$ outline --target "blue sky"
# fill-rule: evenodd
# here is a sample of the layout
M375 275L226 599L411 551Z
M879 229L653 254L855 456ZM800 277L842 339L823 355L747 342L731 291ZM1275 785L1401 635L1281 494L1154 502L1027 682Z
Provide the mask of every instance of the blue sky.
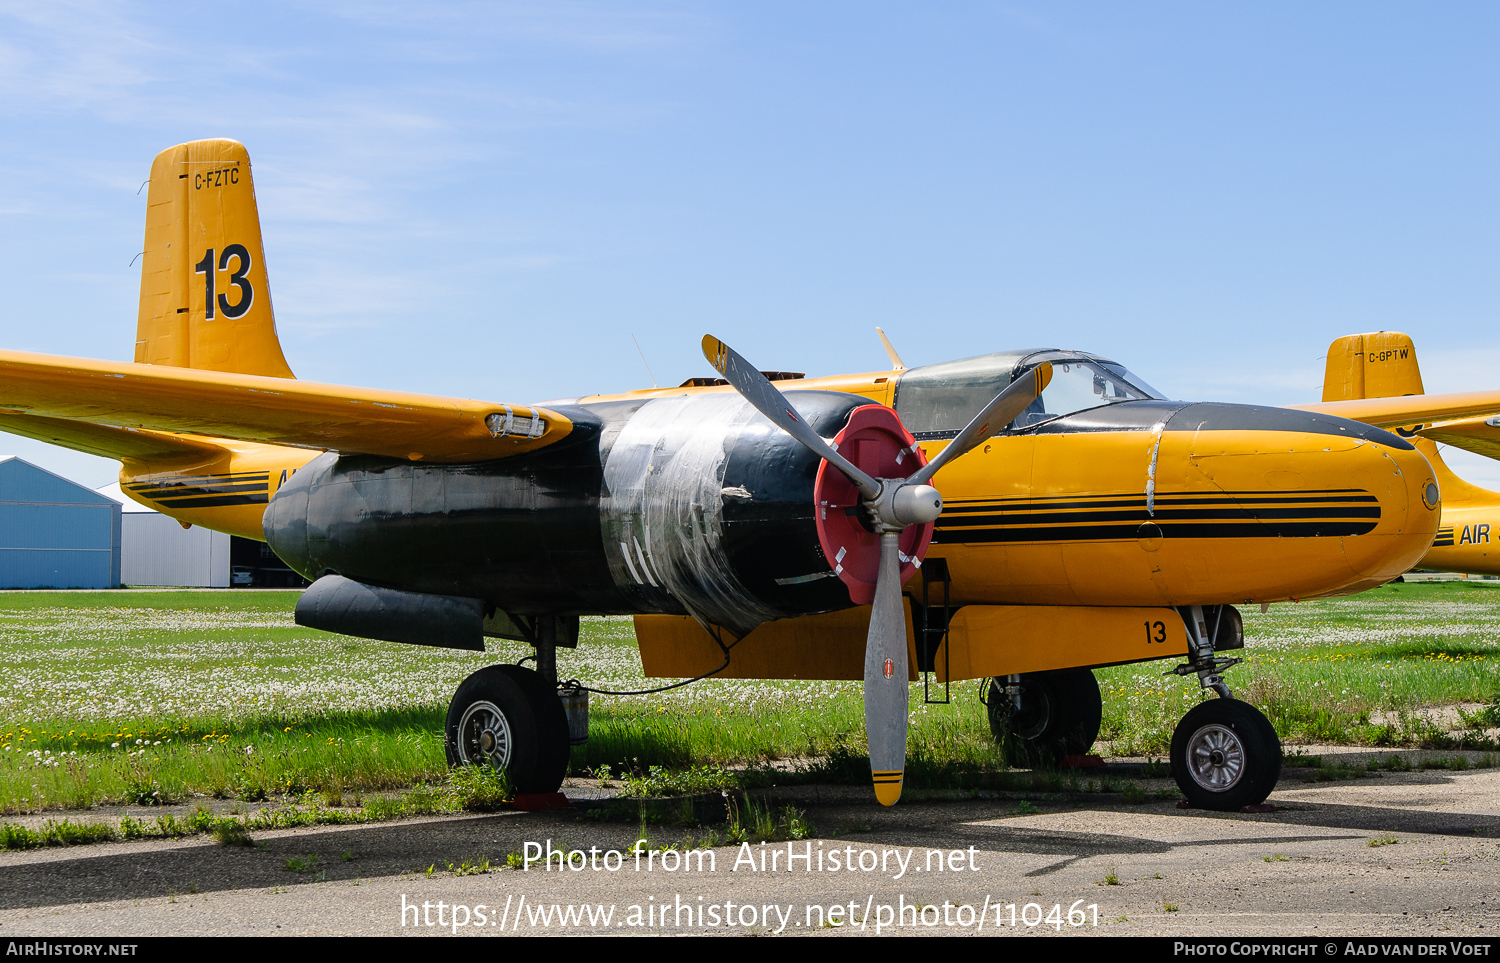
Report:
M1118 358L1172 397L1283 404L1318 398L1327 342L1352 331L1398 329L1416 338L1429 391L1500 388L1500 124L1499 7L1477 4L818 3L152 4L0 3L0 343L11 349L128 359L133 341L145 196L137 193L156 151L185 140L225 135L245 142L253 160L278 323L291 366L303 378L520 402L648 385L633 333L662 384L706 373L697 340L712 331L764 367L830 373L883 365L873 326L883 326L911 365L1021 346L1081 347ZM92 485L113 480L114 465L0 435L0 454L16 454ZM1461 454L1452 461L1467 476L1500 488L1498 463Z

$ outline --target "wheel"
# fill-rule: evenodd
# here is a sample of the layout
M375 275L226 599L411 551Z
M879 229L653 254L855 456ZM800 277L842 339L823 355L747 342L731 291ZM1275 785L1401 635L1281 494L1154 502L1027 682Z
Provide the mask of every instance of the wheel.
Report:
M1086 754L1097 738L1102 718L1102 698L1092 672L1087 669L1068 669L1048 673L1025 674L1020 677L1021 707L1018 712L1011 709L1010 700L1001 692L1002 680L993 678L990 686L988 712L992 734L1002 746L1008 763L1016 768L1055 764L1065 756Z
M1275 786L1281 772L1281 745L1272 725L1258 709L1240 700L1217 698L1202 703L1190 710L1175 728L1170 750L1171 772L1181 791L1195 807L1219 811L1234 811L1263 802Z
M497 665L481 669L462 681L449 707L446 722L446 753L449 766L488 765L506 771L517 794L556 793L562 782L568 761L569 741L565 712L553 686L535 671L512 665Z

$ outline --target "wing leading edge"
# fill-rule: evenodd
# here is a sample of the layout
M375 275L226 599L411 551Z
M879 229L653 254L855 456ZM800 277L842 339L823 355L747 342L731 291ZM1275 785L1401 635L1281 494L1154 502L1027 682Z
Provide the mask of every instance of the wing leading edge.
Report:
M1462 420L1478 415L1492 415L1500 410L1500 390L1432 395L1416 395L1321 402L1286 406L1291 408L1331 415L1386 428L1422 424L1436 427L1438 423ZM1424 429L1424 435L1433 433Z
M74 430L88 436L99 454L129 457L144 440L134 432L182 433L268 444L444 463L495 460L544 447L565 438L574 427L567 417L545 408L315 383L273 377L0 350L0 429L32 434L23 428L50 428L61 435L67 426L41 419L87 424L123 432Z

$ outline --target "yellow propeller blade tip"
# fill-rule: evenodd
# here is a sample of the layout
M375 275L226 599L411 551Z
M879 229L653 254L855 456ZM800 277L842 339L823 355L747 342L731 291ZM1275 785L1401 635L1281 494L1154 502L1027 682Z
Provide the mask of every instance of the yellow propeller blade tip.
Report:
M711 335L705 335L702 340L702 348L704 356L716 370L723 374L727 363L727 354L723 343Z
M873 773L874 788L878 802L884 806L892 806L898 801L901 795L904 776L903 770L894 772L883 772Z

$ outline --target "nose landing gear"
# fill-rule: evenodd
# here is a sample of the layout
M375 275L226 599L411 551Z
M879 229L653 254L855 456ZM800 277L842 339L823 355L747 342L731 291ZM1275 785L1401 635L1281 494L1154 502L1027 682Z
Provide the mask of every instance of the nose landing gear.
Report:
M1175 728L1170 750L1171 772L1181 791L1194 807L1219 811L1233 811L1262 803L1275 786L1281 771L1281 744L1270 722L1257 708L1235 699L1222 678L1222 672L1242 659L1215 656L1215 641L1224 649L1242 644L1242 636L1228 640L1221 621L1228 606L1219 606L1212 619L1206 617L1202 606L1182 609L1189 636L1189 662L1176 667L1171 674L1196 674L1203 688L1215 691L1219 697L1202 703L1190 710ZM1235 612L1233 622L1238 637L1238 616Z
M1218 811L1234 811L1262 803L1274 788L1281 771L1281 747L1272 725L1258 709L1240 700L1217 698L1200 704L1186 714L1174 731L1170 753L1172 775L1193 807Z

